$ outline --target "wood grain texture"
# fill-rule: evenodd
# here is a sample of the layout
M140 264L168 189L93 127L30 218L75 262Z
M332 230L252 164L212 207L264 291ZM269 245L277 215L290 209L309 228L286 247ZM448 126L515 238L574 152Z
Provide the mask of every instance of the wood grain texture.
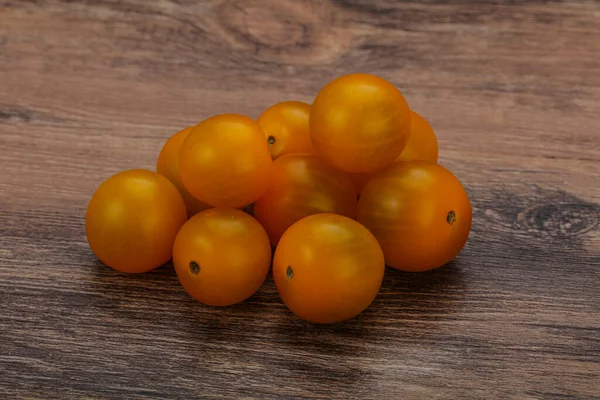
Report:
M580 399L600 398L600 7L596 1L496 1L288 0L0 0L0 398L302 398L455 399L459 398ZM237 306L221 309L201 306L182 290L170 265L140 276L127 276L108 269L94 258L84 238L84 214L90 196L103 179L125 168L152 168L162 144L174 131L218 112L239 112L255 117L270 104L291 98L310 102L321 86L336 76L360 70L387 78L403 90L412 108L429 120L440 137L440 162L455 172L467 187L474 207L474 225L468 244L456 261L441 269L420 275L387 270L380 297L357 319L335 326L314 326L296 319L282 304L270 279L253 298Z

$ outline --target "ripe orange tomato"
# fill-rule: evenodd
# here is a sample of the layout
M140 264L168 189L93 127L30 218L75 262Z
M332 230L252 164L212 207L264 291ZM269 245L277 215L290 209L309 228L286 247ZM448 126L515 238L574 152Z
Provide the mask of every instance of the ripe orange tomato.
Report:
M411 133L407 144L401 154L397 157L395 161L401 161L422 160L426 161L437 162L438 156L438 145L436 136L430 125L420 115L411 110ZM349 175L353 182L359 195L371 178L376 173L355 173Z
M193 197L185 188L181 179L179 168L179 153L184 140L194 127L189 127L171 136L164 145L158 157L156 168L157 172L165 177L174 184L179 191L185 203L187 211L188 218L205 209L211 207Z
M396 160L397 161L404 160L402 161L420 160L433 162L437 162L438 158L438 145L435 133L427 121L414 111L411 111L411 133L406 146Z
M267 234L259 223L249 215L237 209L216 208L206 210L189 219L177 235L173 249L173 261L179 281L188 293L202 303L215 306L227 306L243 301L255 293L265 280L269 270L271 259L271 248Z
M351 74L333 80L319 92L311 108L310 121L311 139L316 153L340 170L351 173L374 172L392 163L405 147L410 135L410 111L404 97L392 84L381 78L366 74Z
M426 271L442 266L457 256L465 244L471 228L472 212L468 196L458 179L450 172L438 164L422 161L396 162L390 167L376 174L361 192L358 209L358 221L365 225L375 236L381 245L388 265L404 271Z
M263 133L257 123L248 117L236 114L222 114L208 118L196 126L185 139L181 147L179 162L181 177L185 187L195 198L212 206L238 208L254 202L264 194L269 184L273 165Z
M257 121L267 139L270 154L274 160L281 156L288 154L301 153L312 153L313 149L311 144L309 124L310 106L309 104L297 101L286 101L274 105L264 111Z
M155 172L144 170L127 170L110 177L100 185L93 195L88 206L86 217L86 233L91 249L100 260L115 270L130 273L142 273L160 266L171 258L173 243L179 229L186 221L186 211L184 203L179 193L173 184L163 176Z
M284 231L294 223L306 216L319 213L336 213L352 218L356 218L357 194L349 177L342 172L335 169L314 155L308 154L291 154L279 158L274 163L274 169L271 184L265 195L256 202L254 208L254 215L267 231L272 244L276 245Z
M369 306L376 296L381 286L385 267L383 253L376 239L364 226L349 218L334 214L316 214L300 220L290 227L282 237L276 250L273 265L273 277L280 296L289 309L301 318L314 323L333 323L343 321L357 315Z

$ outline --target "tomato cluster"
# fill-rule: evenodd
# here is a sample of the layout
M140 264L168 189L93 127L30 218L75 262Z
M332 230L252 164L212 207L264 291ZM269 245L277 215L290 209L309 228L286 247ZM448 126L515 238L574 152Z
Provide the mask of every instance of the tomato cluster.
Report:
M376 297L383 280L385 265L404 271L425 271L440 267L456 257L465 244L471 228L471 207L467 194L456 176L437 163L438 149L436 135L426 120L410 109L401 92L384 79L368 74L351 74L333 80L318 93L312 105L295 101L282 102L269 108L256 120L237 114L218 114L173 135L161 150L155 172L131 169L108 178L93 194L86 216L86 234L91 248L100 260L118 271L141 274L172 260L179 280L187 292L202 303L215 306L231 305L247 299L264 283L272 263L274 281L284 303L298 316L313 323L333 323L349 319L366 309ZM241 210L253 204L253 216Z

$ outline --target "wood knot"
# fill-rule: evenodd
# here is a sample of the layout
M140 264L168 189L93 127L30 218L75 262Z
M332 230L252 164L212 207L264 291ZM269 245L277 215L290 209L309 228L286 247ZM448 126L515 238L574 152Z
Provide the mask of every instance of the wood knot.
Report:
M584 203L568 203L566 204L544 204L527 209L517 214L516 221L517 225L521 228L539 236L566 237L577 236L593 230L598 226L599 220L599 215L598 208L593 205Z
M228 43L235 42L236 49L244 48L249 52L253 52L255 57L290 66L319 64L323 62L334 60L349 49L354 40L354 34L340 35L333 23L340 23L335 17L340 10L328 2L301 2L294 0L281 0L266 2L258 0L237 1L233 0L226 0L215 9L215 16L224 29Z
M268 6L257 0L250 0L242 2L231 1L221 5L224 9L219 13L227 17L224 21L228 28L258 45L268 48L278 48L282 49L292 47L304 43L309 44L309 27L304 21L309 15L307 10L297 9L292 2L284 0L273 2L269 2Z
M565 191L548 189L533 185L518 185L510 189L488 187L484 192L474 193L473 198L474 223L473 230L483 232L489 237L492 232L502 235L502 243L511 243L515 247L548 246L583 245L586 234L595 230L600 224L600 204L585 201Z

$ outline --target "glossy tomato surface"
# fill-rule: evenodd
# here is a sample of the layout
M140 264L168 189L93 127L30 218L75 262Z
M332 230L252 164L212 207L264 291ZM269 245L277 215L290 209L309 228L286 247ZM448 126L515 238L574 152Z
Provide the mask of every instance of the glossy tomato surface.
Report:
M285 101L274 105L270 107L261 114L257 121L263 132L266 138L271 156L275 160L281 156L288 154L305 153L312 153L313 149L310 137L309 118L311 106L307 103L296 101Z
M401 154L397 157L395 161L405 161L420 160L433 162L437 162L438 158L438 145L435 133L427 121L414 111L411 111L411 133L407 144ZM349 175L353 182L359 195L371 178L376 172L370 173L354 173Z
M190 217L201 211L210 207L210 206L198 200L191 195L184 186L180 176L179 165L179 154L184 140L194 127L189 127L171 136L164 145L158 157L156 168L157 172L165 177L174 184L179 191L185 203L188 217Z
M180 150L179 165L182 181L186 189L198 200L215 207L242 207L254 202L264 194L269 184L273 165L263 133L257 123L248 117L236 114L222 114L208 118L196 126L185 139Z
M435 163L420 161L396 162L390 167L376 174L362 191L358 208L358 220L373 233L381 245L387 265L405 271L425 271L439 267L449 262L457 256L467 241L471 226L472 212L468 195L459 181L450 171Z
M284 231L297 221L307 216L319 213L336 213L352 218L356 218L357 194L349 177L344 173L335 169L314 155L306 154L291 154L279 158L275 161L271 184L265 195L256 202L254 208L254 214L265 228L273 244L276 245Z
M385 269L383 253L375 237L363 226L350 218L333 214L317 214L305 218L297 222L288 229L282 237L276 250L273 265L273 276L280 296L289 309L302 319L315 323L334 323L343 321L359 314L371 304L380 289Z
M179 228L186 222L186 211L184 203L178 191L172 183L160 174L145 170L127 170L110 177L100 185L91 198L86 215L86 235L91 248L98 258L113 269L129 273L142 273L160 266L171 258L173 243Z
M173 249L173 261L179 281L188 293L202 303L215 306L227 306L243 301L255 293L264 281L269 270L271 259L271 247L267 234L259 223L251 216L237 209L213 208L202 212L189 219L177 235Z
M311 138L315 152L336 168L349 173L374 172L392 163L404 149L409 138L411 124L409 107L401 93L389 82L376 76L365 74L351 74L335 79L324 87L318 94L311 108L310 120Z
M416 112L411 111L411 133L407 145L396 160L398 161L402 160L405 161L420 160L433 162L437 162L438 158L438 145L437 138L434 131L428 122Z

